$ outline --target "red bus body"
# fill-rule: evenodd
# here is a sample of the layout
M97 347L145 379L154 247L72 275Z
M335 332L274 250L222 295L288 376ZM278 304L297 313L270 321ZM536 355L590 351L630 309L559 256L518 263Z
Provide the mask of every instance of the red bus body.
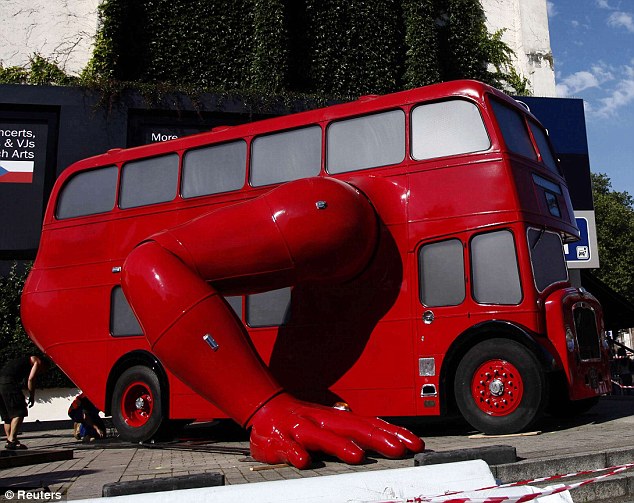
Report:
M268 192L280 183L254 182L253 143L275 133L311 129L320 139L320 166L311 176L336 178L357 188L371 203L379 219L378 246L367 268L351 281L334 285L294 285L292 289L230 298L261 357L282 386L299 397L326 404L345 401L357 414L379 416L431 416L451 411L455 405L478 429L504 433L527 426L514 422L497 428L498 423L534 407L536 417L544 408L548 395L582 403L608 392L609 370L601 307L589 293L570 286L562 256L551 259L555 244L579 238L565 181L552 158L545 132L528 110L498 91L474 81L455 81L383 96L363 97L354 102L213 131L176 140L129 149L119 149L72 164L56 181L45 216L40 249L24 290L22 305L23 321L30 336L100 409L110 413L118 376L133 365L146 365L155 371L162 385L166 418L199 420L223 417L223 413L193 391L160 364L142 333L113 335L113 291L120 286L120 267L132 249L151 235L189 221L205 213L249 200ZM330 168L336 148L335 126L357 127L351 120L389 112L395 124L402 124L403 158L384 166L342 157L343 169ZM227 144L243 140L246 149L244 177L239 187L213 194L185 196L182 164L188 153L204 147ZM122 172L128 162L177 156L178 184L171 199L147 205L122 205ZM93 214L60 216L60 196L77 174L112 166L117 185L111 209ZM461 129L445 117L463 110L471 122L481 120L484 135ZM442 138L446 128L452 138L466 134L446 151L442 145L417 146L428 138ZM285 311L273 321L267 309L267 295ZM244 220L226 222L226 233L240 233L247 227ZM519 401L530 394L534 379L540 381L539 397L527 403ZM231 297L238 281L220 292ZM302 229L309 246L314 229ZM240 261L240 254L221 258L224 262ZM439 289L445 275L451 286ZM361 125L362 135L375 126ZM470 365L477 352L486 355Z

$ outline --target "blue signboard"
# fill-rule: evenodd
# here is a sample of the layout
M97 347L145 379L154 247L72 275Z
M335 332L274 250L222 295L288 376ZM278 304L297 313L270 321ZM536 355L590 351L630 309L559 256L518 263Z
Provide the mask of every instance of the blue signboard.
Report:
M569 267L576 268L595 268L599 267L594 218L594 212L587 211L575 212L576 224L580 232L580 239L574 242L565 244L564 249L565 258Z
M565 249L567 249L565 256L567 261L590 261L590 248L588 230L588 221L584 218L576 218L577 227L579 228L581 236L580 240L566 245Z

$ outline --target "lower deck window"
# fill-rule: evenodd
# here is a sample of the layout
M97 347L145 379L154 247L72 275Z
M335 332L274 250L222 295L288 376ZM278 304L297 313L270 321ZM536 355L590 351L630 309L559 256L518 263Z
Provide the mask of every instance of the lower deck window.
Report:
M463 248L462 242L456 238L422 246L419 252L419 271L420 299L423 305L431 307L440 306L454 306L462 303L465 298L465 282Z
M262 293L250 295L246 297L246 322L251 327L277 326L285 324L288 320L290 316L291 298L291 288L283 288Z
M127 300L124 295L122 288L120 286L116 286L111 293L110 328L111 335L116 337L127 336L132 336L143 335L142 329Z
M522 291L520 282L515 243L513 235L508 229L476 235L471 239L471 257L473 288L473 295L476 302L486 304L515 305L520 303L522 299Z

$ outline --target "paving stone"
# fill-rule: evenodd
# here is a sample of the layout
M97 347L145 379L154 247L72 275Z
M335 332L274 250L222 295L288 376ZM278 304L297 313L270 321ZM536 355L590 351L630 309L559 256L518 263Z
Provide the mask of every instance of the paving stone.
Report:
M278 469L264 475L260 472L251 472L249 468L260 463L243 461L248 444L246 437L237 441L213 436L214 440L195 450L178 450L171 444L162 449L157 445L150 447L106 441L100 446L86 445L73 441L70 430L26 431L21 437L31 450L60 449L74 450L74 459L27 467L0 469L0 477L3 485L27 481L42 481L67 493L70 500L92 496L99 497L104 484L170 476L193 475L215 471L224 475L227 484L239 484L259 482L274 478L290 479L414 466L414 455L402 460L388 460L370 453L366 464L351 466L330 458L317 459L311 469L302 471L291 468ZM542 464L546 475L564 468L557 468L557 464L582 454L600 454L608 466L634 462L634 396L621 400L603 399L595 409L575 421L559 421L547 418L536 426L543 433L530 437L483 438L477 439L468 438L472 432L465 424L443 420L423 420L404 425L409 427L424 439L429 450L441 452L487 447L505 444L515 448L521 463L526 464L532 460L548 460ZM616 481L611 487L594 488L595 497L600 497L600 491L615 495L621 490L630 495L634 494L634 483L626 476L623 481ZM587 466L586 461L574 464L579 468ZM195 426L196 435L201 430Z

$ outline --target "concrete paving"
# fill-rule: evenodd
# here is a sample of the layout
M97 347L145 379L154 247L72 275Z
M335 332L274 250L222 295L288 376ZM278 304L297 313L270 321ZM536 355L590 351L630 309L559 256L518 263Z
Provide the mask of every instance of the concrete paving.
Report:
M73 450L73 459L4 469L0 470L0 501L6 488L43 487L55 492L62 492L68 500L102 496L102 487L108 483L209 473L224 474L225 484L237 484L328 475L414 466L414 456L399 460L388 460L369 453L366 464L351 466L328 457L316 456L310 470L299 470L287 466L269 469L249 457L248 435L227 421L214 424L192 425L185 429L179 441L139 445L124 443L114 436L103 441L87 444L73 440L71 429L57 430L47 429L22 433L21 440L31 451L56 449ZM515 447L520 461L517 465L518 473L539 473L539 466L548 475L615 464L634 463L634 397L604 397L595 408L573 420L557 420L548 416L535 426L537 435L472 438L476 433L460 420L425 419L400 422L421 436L426 441L426 448L437 452L485 446L508 445ZM634 500L634 483L628 478L624 483L620 501ZM501 465L501 471L493 473L507 482L514 477Z

